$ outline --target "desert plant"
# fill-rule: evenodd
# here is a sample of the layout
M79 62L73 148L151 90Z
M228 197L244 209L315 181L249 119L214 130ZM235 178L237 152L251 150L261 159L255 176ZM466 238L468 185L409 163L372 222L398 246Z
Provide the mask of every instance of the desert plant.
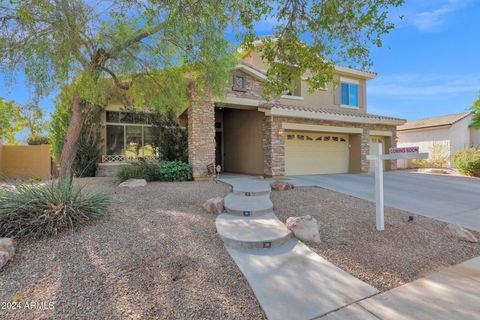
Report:
M412 159L411 162L412 165L417 168L425 168L426 164L426 163L425 159Z
M69 180L60 184L52 182L48 185L43 185L26 184L18 186L15 190L8 190L0 193L0 237L10 237L17 238L29 236L36 237L41 237L54 235L65 230L71 230L104 216L109 206L109 198L103 194L88 195L80 188L75 188Z
M158 176L161 181L186 181L192 179L192 169L190 164L184 162L178 161L165 161L160 164L158 171Z
M448 151L448 147L445 143L437 142L433 142L432 147L431 145L429 157L426 161L426 165L431 168L446 168L448 165L449 160Z
M469 176L473 176L480 177L480 149L474 148L470 148L468 149L464 149L457 152L452 158L455 165L461 173Z
M36 145L49 144L49 138L46 136L30 136L29 138L28 136L27 143L29 145Z
M144 179L148 181L160 180L159 175L158 177L159 167L158 162L152 161L148 161L140 157L137 162L130 163L122 166L117 172L116 177L118 182L122 182L129 179Z

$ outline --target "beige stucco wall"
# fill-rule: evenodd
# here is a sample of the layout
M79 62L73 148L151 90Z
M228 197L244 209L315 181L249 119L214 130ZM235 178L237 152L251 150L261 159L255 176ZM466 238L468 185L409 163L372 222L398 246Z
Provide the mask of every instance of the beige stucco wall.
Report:
M51 171L50 145L37 145L33 146L29 145L3 145L1 153L1 168L0 177L11 179L22 178L20 179L29 178L49 179Z
M262 140L263 132L263 121L264 117L263 113L256 111L229 109L223 109L223 116L224 166L225 171L254 174L263 174L264 169L263 162L263 144Z
M470 136L471 146L473 147L480 148L480 129L478 129L470 128Z
M350 150L349 157L349 171L353 173L358 173L362 172L362 167L361 163L362 155L362 135L360 134L350 134L349 137Z
M320 89L312 93L309 92L308 87L309 89L308 83L304 80L301 81L301 95L302 99L298 99L297 97L279 97L278 101L284 104L290 105L310 107L313 108L327 107L340 108L349 112L356 113L367 113L366 84L366 80L354 74L335 72L334 75L334 83L328 84L326 90ZM358 109L352 108L345 108L340 105L335 105L334 96L335 89L340 80L340 77L347 78L358 81L362 93L358 95L361 99ZM267 68L257 51L253 51L243 59L245 62L261 70L266 70ZM247 78L247 82L253 80Z
M470 114L464 118L454 123L450 128L450 154L453 155L458 151L462 149L468 148L472 146L471 135L471 130L468 126L472 123L473 115Z

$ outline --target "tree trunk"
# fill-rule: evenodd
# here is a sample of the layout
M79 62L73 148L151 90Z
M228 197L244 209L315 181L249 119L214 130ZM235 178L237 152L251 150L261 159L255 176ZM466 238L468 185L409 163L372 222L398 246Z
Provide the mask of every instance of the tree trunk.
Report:
M84 114L82 108L83 104L80 98L77 94L74 94L72 101L72 112L70 121L68 129L65 138L61 154L59 174L59 181L62 182L72 178L72 166L75 159L81 132L84 124Z

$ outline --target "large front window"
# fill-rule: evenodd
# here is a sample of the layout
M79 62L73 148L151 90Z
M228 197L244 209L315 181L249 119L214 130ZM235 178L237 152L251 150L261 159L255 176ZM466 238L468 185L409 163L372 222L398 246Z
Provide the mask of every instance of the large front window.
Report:
M107 155L123 155L127 157L151 156L155 156L153 144L154 140L152 125L150 123L148 115L139 113L106 111L106 149Z
M343 83L342 81L341 86L341 92L342 102L341 100L342 105L352 107L358 107L358 84L348 83Z

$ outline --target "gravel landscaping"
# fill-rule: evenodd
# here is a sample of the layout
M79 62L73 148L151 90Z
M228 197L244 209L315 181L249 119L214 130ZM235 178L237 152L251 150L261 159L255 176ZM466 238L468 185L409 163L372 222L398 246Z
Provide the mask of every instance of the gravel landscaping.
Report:
M443 267L456 264L480 255L480 244L463 242L447 235L444 231L446 223L416 215L413 222L408 222L409 213L391 208L385 208L385 231L380 232L375 230L375 208L374 203L321 188L297 188L293 190L272 192L272 199L277 216L284 222L290 216L300 216L309 214L317 219L319 223L321 240L320 244L308 243L309 247L326 259L360 279L383 291L396 287L414 280ZM479 238L480 234L473 232Z
M109 216L77 231L42 240L22 240L17 243L17 254L0 272L0 302L12 301L13 297L29 301L54 303L54 310L0 310L0 318L6 319L264 319L265 316L245 279L223 246L223 242L215 232L215 215L204 212L201 206L206 199L225 195L229 188L222 183L205 182L167 183L153 182L144 187L131 189L116 188L112 178L87 178L76 181L90 192L104 192L111 195L113 203Z

